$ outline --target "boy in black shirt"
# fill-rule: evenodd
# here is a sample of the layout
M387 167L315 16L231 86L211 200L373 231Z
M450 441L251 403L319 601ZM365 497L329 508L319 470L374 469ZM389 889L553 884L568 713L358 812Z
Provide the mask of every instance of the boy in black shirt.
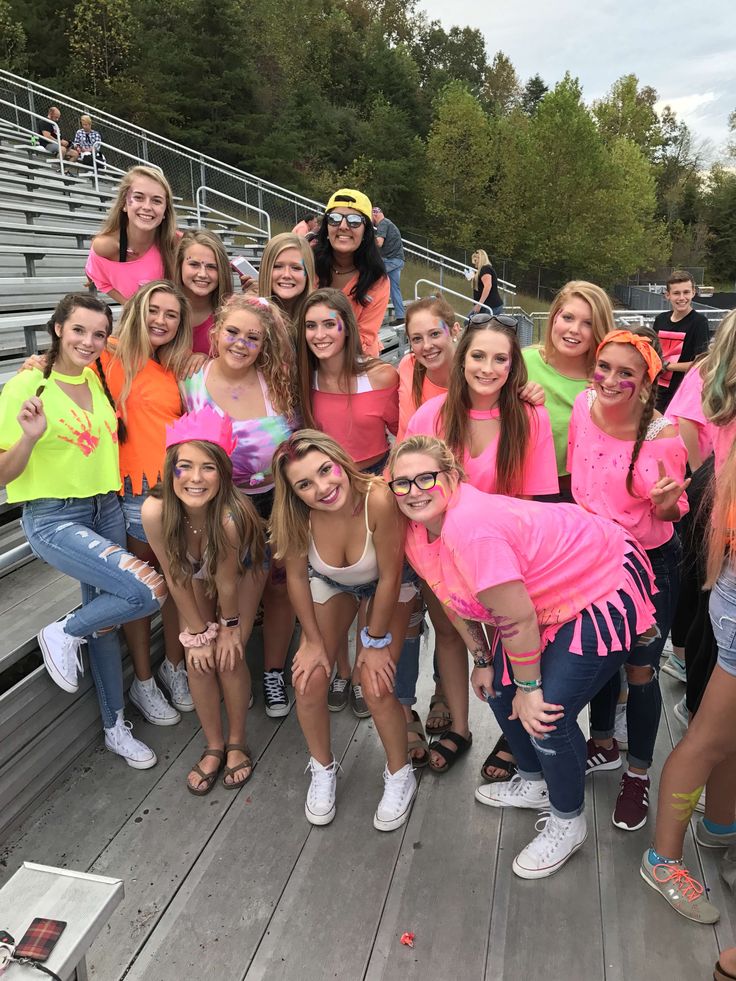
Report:
M676 269L667 280L665 295L672 306L671 312L662 312L655 319L653 326L659 337L663 352L664 369L658 379L657 410L664 413L685 375L699 355L707 351L709 343L709 325L705 315L694 310L691 304L697 292L691 273Z

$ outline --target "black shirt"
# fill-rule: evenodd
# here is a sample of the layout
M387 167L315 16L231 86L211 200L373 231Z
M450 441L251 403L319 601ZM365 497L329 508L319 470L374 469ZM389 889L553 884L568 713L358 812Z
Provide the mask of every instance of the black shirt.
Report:
M41 146L46 147L49 143L48 138L44 138L42 134L45 131L52 134L55 143L56 139L55 132L53 123L49 117L47 119L40 122L37 128L37 131L39 135L39 142Z
M672 311L664 311L656 317L653 326L659 337L662 348L664 361L674 363L686 363L694 361L697 356L707 351L709 343L709 327L706 315L692 309L683 319L672 322ZM667 406L685 377L684 373L664 371L660 375L658 381L659 388L657 404Z
M489 307L494 308L501 306L503 302L500 296L497 285L497 276L491 264L488 264L481 267L478 276L478 287L473 289L473 295L474 301L478 302L483 292L484 287L482 281L482 277L487 274L491 274L492 284L489 294L483 302Z

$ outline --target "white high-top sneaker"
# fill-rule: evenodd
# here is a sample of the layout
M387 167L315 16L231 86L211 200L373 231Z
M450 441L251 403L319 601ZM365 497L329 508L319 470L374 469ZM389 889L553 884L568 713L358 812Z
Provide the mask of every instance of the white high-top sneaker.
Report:
M113 727L104 729L105 735L105 744L107 749L125 759L129 766L138 769L147 769L153 767L157 762L157 757L153 750L142 742L134 738L132 734L132 724L124 719L122 709L117 712L117 720Z
M135 678L130 686L129 693L130 700L139 710L146 720L152 724L162 726L169 726L177 724L181 719L179 712L168 702L162 692L158 687L154 678L143 681Z
M568 819L561 819L550 813L541 815L535 826L538 834L514 859L512 866L515 875L525 879L536 879L550 876L562 867L565 863L583 844L587 837L587 826L584 814Z
M53 681L66 692L75 693L78 689L78 675L83 675L84 671L81 653L81 645L86 642L84 638L75 637L65 633L64 626L69 617L61 621L53 622L42 629L37 636L46 669Z
M374 816L374 826L377 830L386 831L394 830L404 824L408 818L417 788L416 779L412 765L409 763L392 775L386 765L384 772L384 792Z
M329 824L334 819L336 812L336 782L339 763L334 759L328 766L324 766L311 756L306 769L311 771L311 781L305 804L305 814L308 821L312 824L320 826Z
M189 687L185 662L181 661L176 667L165 656L158 670L158 680L168 692L171 704L180 712L187 712L194 711L194 704Z
M547 786L545 780L533 781L523 778L517 774L507 782L498 782L491 784L484 784L478 787L475 792L475 799L482 804L495 807L513 807L539 810L548 806L549 802Z

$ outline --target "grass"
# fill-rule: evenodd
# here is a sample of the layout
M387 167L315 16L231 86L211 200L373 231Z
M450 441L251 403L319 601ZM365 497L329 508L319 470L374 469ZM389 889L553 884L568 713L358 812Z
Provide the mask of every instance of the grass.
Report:
M411 260L406 262L402 272L401 286L404 300L415 299L415 287L418 280L425 279L447 290L452 290L463 295L466 301L447 292L447 299L458 313L467 316L473 304L471 284L462 275L443 273L441 278L438 270L418 261ZM508 305L520 306L529 313L549 310L549 302L518 292L514 297L509 297ZM435 290L432 286L422 283L419 288L418 296L427 296Z

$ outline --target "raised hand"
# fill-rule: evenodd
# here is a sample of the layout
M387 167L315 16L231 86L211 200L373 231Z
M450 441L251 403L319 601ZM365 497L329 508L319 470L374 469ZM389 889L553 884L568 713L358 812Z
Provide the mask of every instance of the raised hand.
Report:
M690 477L681 483L668 475L663 460L658 460L658 468L659 480L650 488L649 496L656 508L664 513L676 508L679 499L690 483Z
M34 396L23 402L19 413L17 419L25 436L36 442L42 437L47 428L47 421L42 403L39 397Z

